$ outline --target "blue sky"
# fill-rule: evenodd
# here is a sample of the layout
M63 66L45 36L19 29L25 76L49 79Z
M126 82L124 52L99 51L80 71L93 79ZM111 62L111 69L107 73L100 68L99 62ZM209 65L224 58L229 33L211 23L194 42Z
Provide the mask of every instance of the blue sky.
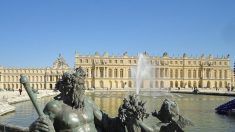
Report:
M230 54L233 62L235 56L235 0L137 0L76 0L72 1L58 0L41 1L17 0L0 1L0 65L4 66L35 67L40 67L51 66L60 52L72 67L74 63L74 54L76 50L81 54L94 54L97 50L100 54L107 50L110 54L119 55L127 51L131 55L135 55L140 52L146 51L153 55L159 56L166 51L170 55L178 56L186 53L189 55L198 56L202 54L212 54L213 56Z

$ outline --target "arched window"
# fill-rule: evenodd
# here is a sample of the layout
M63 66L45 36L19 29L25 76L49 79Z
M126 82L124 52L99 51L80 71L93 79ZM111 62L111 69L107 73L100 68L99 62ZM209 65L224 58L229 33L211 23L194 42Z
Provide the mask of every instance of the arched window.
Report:
M178 81L175 82L175 86L177 89L178 85Z
M121 81L121 88L124 88L125 86L123 81Z
M211 86L211 85L210 81L207 81L207 88L210 88Z
M197 86L197 84L195 80L193 83L193 87L196 88Z
M180 81L180 87L182 87L183 89L184 85L183 81Z
M188 87L191 88L192 87L191 82L192 81L188 81Z

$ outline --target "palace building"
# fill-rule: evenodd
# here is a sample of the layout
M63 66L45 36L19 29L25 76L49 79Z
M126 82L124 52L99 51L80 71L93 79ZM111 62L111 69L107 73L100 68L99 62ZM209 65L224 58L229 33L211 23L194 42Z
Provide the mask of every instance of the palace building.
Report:
M230 59L229 55L220 57L206 56L202 55L199 57L190 57L185 54L180 57L170 57L166 52L161 56L151 56L146 53L144 54L151 66L153 78L144 80L140 87L145 88L176 88L180 87L185 88L191 88L195 87L204 88L227 88L235 85L233 83L234 78L230 63ZM106 51L102 56L97 52L93 55L83 55L75 54L75 68L82 67L86 70L87 74L86 82L85 83L87 88L108 89L118 89L135 88L135 79L133 78L132 71L137 65L138 61L138 56L130 56L125 53L120 56L115 56L109 55ZM18 89L22 87L19 82L20 75L23 74L27 75L33 88L40 89L53 89L57 80L62 77L62 73L73 70L68 65L63 57L60 54L51 67L39 68L12 68L0 66L0 88L9 89Z
M17 68L1 67L0 65L0 88L9 89L11 90L14 89L16 90L23 87L22 86L19 81L21 73L22 74L27 75L30 82L31 87L37 89L53 89L55 86L56 81L61 77L63 73L70 70L70 69L64 58L60 55L59 56L54 62L52 67L38 68Z
M180 57L171 57L165 52L162 57L156 56L151 56L146 53L144 53L151 65L154 76L153 78L148 80L144 80L141 87L146 88L179 88L177 87L190 88L196 87L203 88L227 88L233 86L233 73L230 64L230 59L229 55L220 57L212 57L211 55L207 56L202 55L199 57L190 57L185 54ZM111 56L106 52L101 56L97 51L94 55L86 56L76 53L75 58L75 67L81 66L86 69L87 75L87 79L86 84L88 88L103 88L107 89L124 88L135 88L135 79L131 76L133 67L136 67L138 59L138 56L128 56L126 52L121 56Z

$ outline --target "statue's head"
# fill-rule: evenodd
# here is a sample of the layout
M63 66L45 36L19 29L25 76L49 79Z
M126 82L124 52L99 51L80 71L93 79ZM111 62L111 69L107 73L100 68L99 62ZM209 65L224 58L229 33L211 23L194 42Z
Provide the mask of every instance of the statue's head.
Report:
M86 75L84 70L80 67L74 70L76 71L72 73L67 72L62 75L62 79L61 80L57 82L56 87L57 85L57 89L59 89L61 93L61 95L60 99L64 100L64 102L70 105L75 108L79 108L82 107L82 106L84 99L85 88L84 83L85 77Z
M81 67L75 69L75 73L73 73L73 75L75 83L79 84L80 85L84 85L85 81L86 74L83 68Z

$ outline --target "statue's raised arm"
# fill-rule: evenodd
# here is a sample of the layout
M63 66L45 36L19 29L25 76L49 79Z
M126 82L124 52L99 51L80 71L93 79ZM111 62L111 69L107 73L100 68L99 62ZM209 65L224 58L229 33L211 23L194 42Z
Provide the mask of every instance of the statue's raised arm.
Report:
M48 116L44 114L42 110L39 106L37 102L36 98L33 92L31 86L30 88L30 83L28 79L25 75L21 75L20 78L20 82L24 87L25 88L27 93L29 96L31 101L39 116L39 117L35 122L34 121L30 127L30 132L42 132L40 131L45 132L53 132L55 131L51 121L49 120Z

